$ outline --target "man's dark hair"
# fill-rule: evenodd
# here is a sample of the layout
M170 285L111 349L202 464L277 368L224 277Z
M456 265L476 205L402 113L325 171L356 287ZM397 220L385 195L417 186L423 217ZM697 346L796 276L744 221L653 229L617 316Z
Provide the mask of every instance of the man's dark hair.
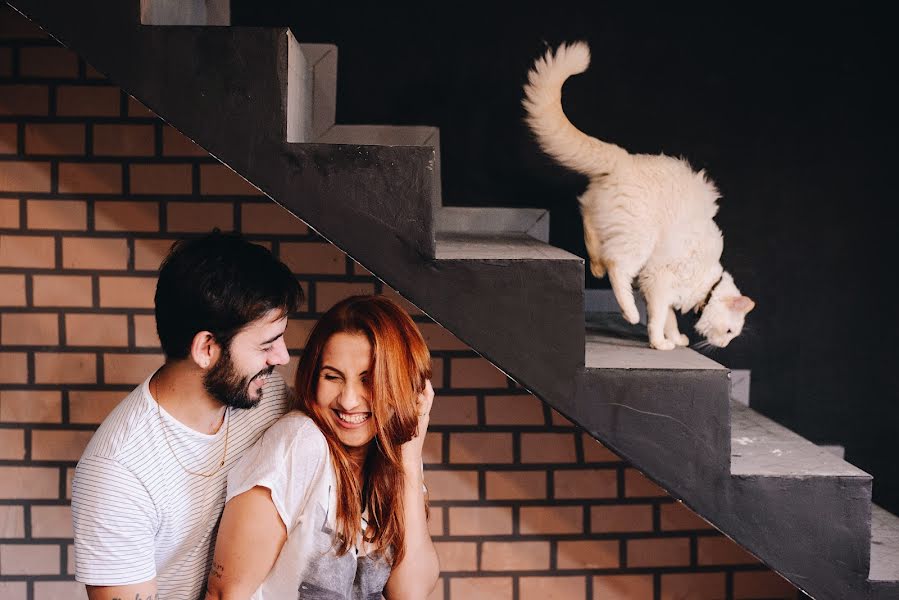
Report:
M217 230L204 236L175 242L161 266L155 297L156 328L167 359L182 359L188 356L193 338L199 331L209 331L223 348L228 348L233 337L247 325L274 309L283 311L285 315L298 310L303 301L303 291L290 270L262 246L251 243L237 233L223 233Z

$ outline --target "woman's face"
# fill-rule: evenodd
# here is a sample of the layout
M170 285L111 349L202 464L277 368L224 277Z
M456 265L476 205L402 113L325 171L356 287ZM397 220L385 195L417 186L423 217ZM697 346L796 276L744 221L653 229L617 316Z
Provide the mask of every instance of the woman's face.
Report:
M360 333L339 332L331 336L324 347L318 376L316 402L342 443L351 448L365 448L375 436L375 428L370 407L371 391L371 345L366 336Z

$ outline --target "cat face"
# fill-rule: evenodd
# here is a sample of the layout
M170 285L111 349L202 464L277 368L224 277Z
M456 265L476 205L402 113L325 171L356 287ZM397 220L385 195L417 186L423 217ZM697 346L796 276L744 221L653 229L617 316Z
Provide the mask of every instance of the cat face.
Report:
M705 337L713 346L725 348L732 339L739 335L743 328L746 314L754 308L755 304L750 298L740 295L723 295L714 294L704 308L701 316L695 326L696 331Z

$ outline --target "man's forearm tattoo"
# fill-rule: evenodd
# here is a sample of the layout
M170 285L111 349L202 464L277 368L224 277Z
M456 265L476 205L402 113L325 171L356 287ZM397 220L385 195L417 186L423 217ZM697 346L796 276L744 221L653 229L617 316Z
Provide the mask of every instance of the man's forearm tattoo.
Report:
M223 576L223 564L213 561L212 566L210 573L210 577L213 577L221 579Z

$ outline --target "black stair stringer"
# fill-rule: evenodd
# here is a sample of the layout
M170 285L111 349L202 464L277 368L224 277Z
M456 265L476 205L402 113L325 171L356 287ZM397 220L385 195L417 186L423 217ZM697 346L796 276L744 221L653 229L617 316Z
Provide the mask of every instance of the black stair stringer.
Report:
M286 177L294 177L307 166L302 152L293 152L287 141L287 111L301 110L300 106L287 106L288 86L292 71L287 59L296 42L286 28L140 26L138 0L13 0L9 3L165 120L267 194L283 202ZM357 181L356 193L343 195L353 205L345 208L359 212L367 211L389 235L397 235L419 255L433 259L436 245L433 198L434 188L439 186L432 148L408 148L412 163L404 165L403 150L392 174L401 174L390 202L366 193L366 181ZM358 164L384 164L376 151L368 152L360 147L340 155L344 162L355 152ZM304 156L323 166L333 155L311 151ZM404 191L399 184L410 183L410 189Z
M721 369L590 369L583 371L576 395L563 402L550 401L557 409L645 473L674 496L815 599L828 599L894 597L873 595L868 579L872 481L870 476L849 477L827 476L755 476L731 475L731 414L728 371Z

